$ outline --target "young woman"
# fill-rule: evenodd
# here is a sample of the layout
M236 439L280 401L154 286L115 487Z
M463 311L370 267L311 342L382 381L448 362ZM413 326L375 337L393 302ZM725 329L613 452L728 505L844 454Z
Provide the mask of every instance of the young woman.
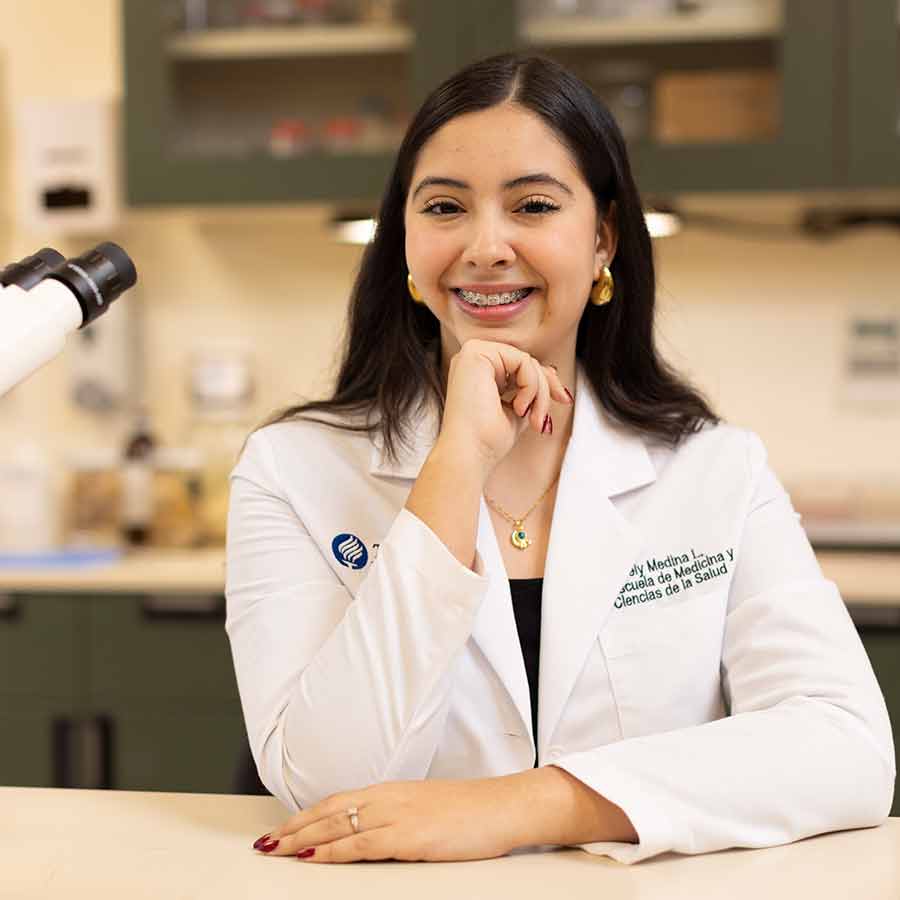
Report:
M425 100L402 143L352 294L345 350L333 397L288 410L252 435L233 474L228 545L227 624L252 754L263 783L294 815L253 846L265 852L327 863L367 859L460 860L499 856L519 847L574 845L630 864L669 850L688 854L781 844L819 833L880 824L890 809L896 767L890 724L880 688L835 584L826 579L757 435L720 421L700 396L661 360L653 343L654 268L650 241L620 132L604 105L572 74L548 59L508 54L480 61L448 79Z

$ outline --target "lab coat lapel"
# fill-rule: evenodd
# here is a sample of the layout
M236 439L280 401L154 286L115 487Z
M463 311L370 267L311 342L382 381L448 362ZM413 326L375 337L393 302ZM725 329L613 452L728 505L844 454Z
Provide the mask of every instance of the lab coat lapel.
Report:
M473 626L472 636L512 700L522 720L521 726L527 734L531 734L530 697L526 671L513 610L508 578L485 499L481 496L476 549L482 561L489 585ZM411 418L409 446L401 451L399 460L393 464L386 455L380 433L373 432L370 472L375 475L416 479L439 433L439 417L435 406L431 403Z
M542 760L547 752L569 696L595 642L613 608L614 601L641 548L643 534L622 515L609 498L653 482L657 475L642 439L632 432L613 423L605 414L579 362L573 428L561 471L546 561L543 587L539 695L539 726L538 747Z
M582 666L640 549L641 535L616 509L609 497L654 481L656 473L641 439L607 420L579 361L572 434L563 460L548 548L543 589L539 697L539 736L533 736L543 757ZM513 610L507 574L488 508L481 497L476 547L491 583L474 622L472 636L514 703L526 733L531 733L529 688ZM374 432L370 473L416 479L440 429L436 409L429 404L412 422L411 445L394 465L385 456L378 432Z

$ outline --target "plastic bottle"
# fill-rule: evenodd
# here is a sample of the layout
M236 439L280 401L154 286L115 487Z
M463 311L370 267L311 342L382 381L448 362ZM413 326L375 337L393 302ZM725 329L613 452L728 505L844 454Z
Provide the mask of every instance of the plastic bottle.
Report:
M121 520L122 535L126 543L133 546L139 546L147 543L153 518L153 459L157 444L156 439L152 432L149 415L142 411L125 446L122 474L122 497Z

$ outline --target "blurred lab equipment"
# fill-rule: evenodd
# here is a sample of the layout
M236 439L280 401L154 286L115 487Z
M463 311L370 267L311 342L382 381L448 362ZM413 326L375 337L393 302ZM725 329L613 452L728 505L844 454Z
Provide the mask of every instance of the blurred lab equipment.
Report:
M67 460L70 476L65 506L64 536L67 546L83 548L117 547L120 543L119 527L119 513L121 504L122 480L119 471L119 455L113 446L85 448L70 451Z
M18 223L27 232L77 236L101 233L116 227L121 220L120 148L119 100L112 98L25 98L17 104L14 137Z
M136 268L128 255L117 243L105 242L79 256L68 260L51 248L44 248L37 253L0 270L0 396L60 352L69 334L89 324L105 313L112 302L137 282Z
M178 548L192 548L202 545L204 537L201 516L202 476L203 454L195 448L183 447L166 447L155 451L153 462L152 513L149 543L155 547Z
M154 510L154 453L158 443L152 432L149 416L145 410L140 412L134 429L127 440L123 456L121 502L121 524L122 536L127 544L136 546L148 543Z
M230 473L236 464L245 439L251 428L251 403L254 393L254 382L249 351L244 346L221 344L197 348L190 361L189 387L192 403L192 416L185 444L201 454L202 469L198 494L199 504L200 542L207 545L225 545Z

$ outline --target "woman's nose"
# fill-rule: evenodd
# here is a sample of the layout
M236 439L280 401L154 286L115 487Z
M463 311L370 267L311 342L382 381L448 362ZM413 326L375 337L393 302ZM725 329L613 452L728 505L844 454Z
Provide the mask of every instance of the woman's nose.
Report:
M463 260L479 267L487 267L499 262L510 262L514 257L514 252L502 225L495 217L485 216L473 224L472 230L468 238L463 256Z

